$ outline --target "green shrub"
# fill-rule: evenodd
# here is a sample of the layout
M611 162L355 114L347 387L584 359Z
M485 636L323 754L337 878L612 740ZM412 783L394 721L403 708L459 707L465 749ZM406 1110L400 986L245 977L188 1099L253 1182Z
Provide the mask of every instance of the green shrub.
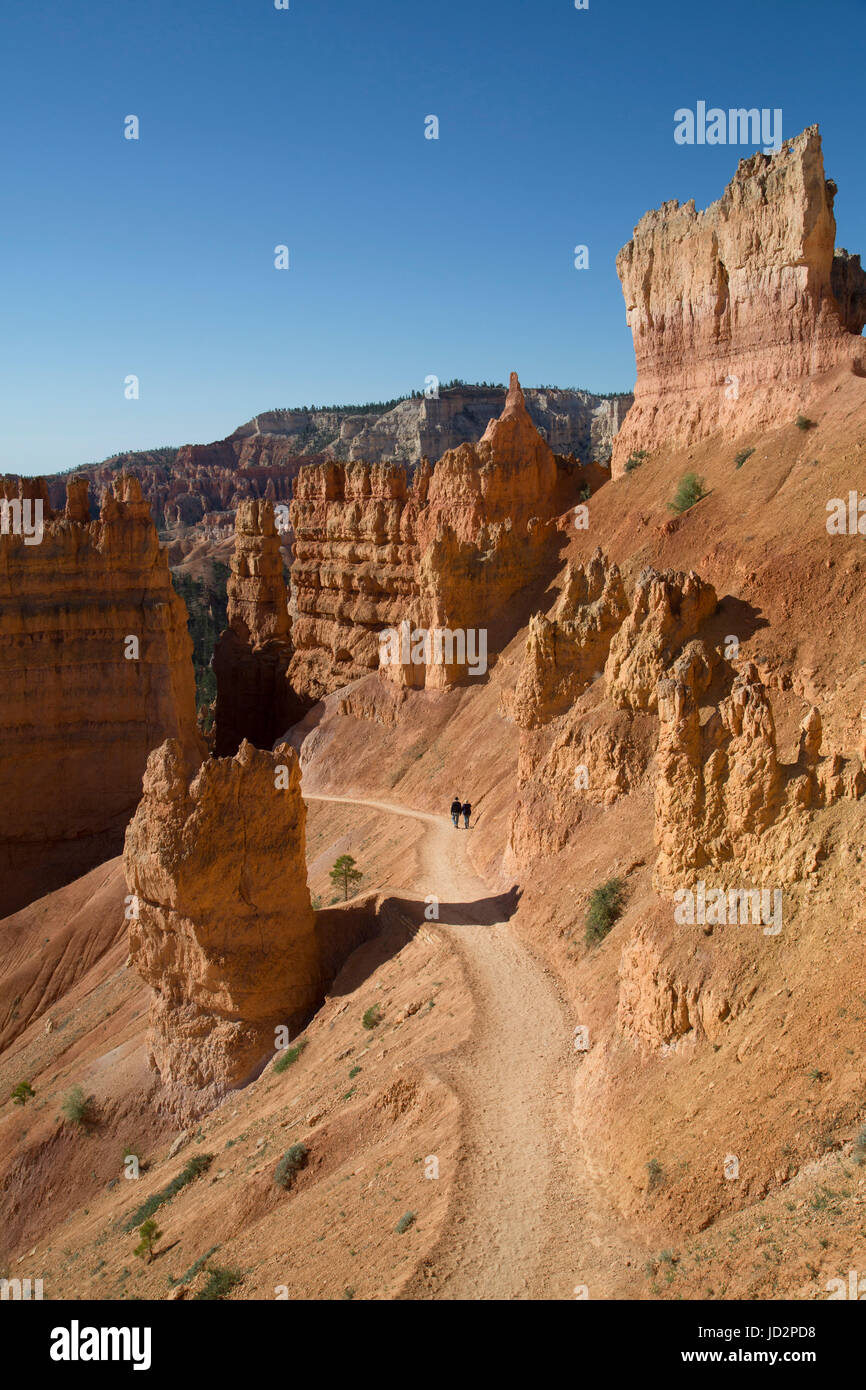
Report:
M415 1213L411 1211L407 1211L399 1220L394 1228L395 1232L401 1234L408 1230L415 1220Z
M809 430L811 428L815 427L815 422L799 413L795 421L796 426L803 431Z
M153 1246L156 1241L161 1238L163 1233L158 1228L154 1219L147 1219L139 1228L140 1243L135 1249L133 1253L137 1256L142 1258L147 1257L147 1262L151 1263L153 1259Z
M682 514L707 495L704 486L704 480L693 472L689 472L680 479L672 502L668 504L670 510L677 514Z
M28 1099L32 1098L35 1093L31 1085L28 1081L21 1081L12 1089L11 1096L14 1104L19 1105L25 1105Z
M738 470L754 452L754 448L750 448L739 451L735 457L735 465Z
M292 1046L284 1050L282 1054L274 1064L273 1069L274 1073L282 1073L298 1059L308 1042L307 1038L301 1038Z
M863 1165L866 1161L866 1125L864 1125L859 1132L855 1142L852 1156L858 1165Z
M624 470L627 474L639 468L648 456L648 451L644 450L635 450L629 456L624 466Z
M149 1218L165 1203L169 1201L189 1183L193 1181L210 1167L214 1156L210 1154L200 1154L191 1157L182 1171L165 1187L147 1199L126 1222L123 1229L129 1231Z
M625 886L622 879L614 877L595 889L590 896L585 922L585 941L587 946L593 945L605 938L622 911L624 902Z
M208 1270L208 1278L205 1285L195 1296L195 1300L202 1301L220 1300L233 1288L242 1281L243 1275L239 1267L227 1267L223 1268L214 1266Z
M288 1190L292 1185L297 1174L308 1162L309 1151L304 1143L296 1143L289 1148L280 1160L276 1169L274 1178L275 1184Z
M75 1124L82 1125L86 1123L90 1117L91 1111L91 1100L85 1097L82 1089L79 1085L75 1085L69 1090L62 1103L61 1108L66 1119Z
M380 1006L376 1004L367 1009L362 1018L362 1024L365 1029L371 1030L377 1026L381 1021L381 1013Z

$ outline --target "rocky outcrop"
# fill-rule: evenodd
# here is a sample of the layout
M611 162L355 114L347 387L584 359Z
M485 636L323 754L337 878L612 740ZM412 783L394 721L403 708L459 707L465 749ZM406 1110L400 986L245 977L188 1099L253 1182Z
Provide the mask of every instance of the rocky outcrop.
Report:
M619 568L608 563L599 547L586 566L569 563L561 593L549 616L537 614L531 618L524 657L509 713L523 730L539 727L566 710L604 669L612 638L629 610Z
M0 917L77 876L119 851L124 827L137 802L148 753L168 736L178 739L189 758L201 759L202 747L197 733L191 647L184 605L174 592L147 505L136 479L118 474L97 519L91 521L86 480L69 480L66 511L55 513L47 503L45 481L29 479L19 490L44 504L44 534L39 545L18 534L0 534L0 757L3 767L3 795L0 799Z
M213 747L219 757L234 755L244 737L260 748L269 748L303 712L303 706L290 688L287 673L292 653L291 628L279 535L276 529L273 504L269 501L244 501L239 504L236 517L235 542L228 585L227 630L220 636L211 662L218 682Z
M489 424L477 446L466 444L445 454L434 467L423 461L410 486L404 469L396 465L332 464L301 470L290 515L295 534L292 586L296 610L291 681L298 690L317 698L381 666L384 675L404 686L444 687L464 678L473 667L469 647L495 641L495 626L515 593L538 577L554 532L554 520L591 476L576 461L555 455L533 426L517 377L513 375L503 415ZM440 651L433 645L436 634L455 633L453 647L443 635Z
M141 801L125 835L124 868L139 916L130 922L130 947L134 965L153 991L148 1053L166 1088L171 1107L185 1117L199 1112L256 1075L278 1044L277 1027L295 1031L319 999L323 980L305 865L305 812L296 753L285 745L266 753L244 742L234 758L207 760L190 783L181 747L170 739L149 757Z
M813 378L842 362L866 364L866 349L858 337L866 320L866 278L857 259L842 251L835 257L834 183L825 179L820 134L814 125L770 156L759 152L742 162L720 200L701 212L673 200L644 216L616 260L636 355L637 377L633 405L614 444L612 474L619 477L632 450L680 446L723 429L736 436L762 426L790 423L806 402Z
M419 498L423 496L427 475L422 471L410 490L405 470L398 466L326 463L303 468L297 480L290 516L295 536L292 571L294 657L290 671L292 687L314 700L379 667L378 631L386 627L396 627L407 616L412 601L417 595L415 517Z
M713 586L703 581L693 572L657 571L649 566L640 575L636 584L630 612L612 639L605 671L608 695L616 706L633 710L653 711L656 707L656 685L662 674L687 641L697 633L700 627L717 609L717 597Z
M820 758L822 734L820 712L812 708L803 721L796 764L780 764L770 698L751 662L733 680L729 694L707 721L701 719L700 698L708 683L700 665L682 660L658 684L659 743L656 761L655 813L658 854L653 882L661 889L688 886L706 868L736 868L738 873L771 868L778 882L798 880L814 868L815 838L804 835L803 813L830 805L844 797L859 799L866 790L866 772L858 759L844 759L839 752Z

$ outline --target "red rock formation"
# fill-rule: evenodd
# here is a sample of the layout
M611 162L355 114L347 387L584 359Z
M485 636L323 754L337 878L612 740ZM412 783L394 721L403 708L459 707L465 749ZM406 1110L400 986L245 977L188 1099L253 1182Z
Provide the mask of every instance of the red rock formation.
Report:
M521 728L528 729L540 726L567 709L591 682L603 672L612 638L628 612L624 588L618 567L608 564L599 547L585 567L569 563L562 591L549 616L537 614L531 619L524 658L509 712Z
M0 917L80 874L119 850L123 829L137 801L147 754L168 736L177 737L190 757L200 758L202 749L197 732L191 649L184 605L174 592L147 506L137 481L120 474L104 500L99 520L89 521L86 481L70 480L65 514L55 515L46 507L42 542L28 546L25 536L0 534L0 757L3 769L0 803ZM45 483L29 479L26 492L45 497Z
M304 469L298 479L291 514L296 537L292 579L297 611L294 633L296 653L290 673L294 686L316 698L378 667L383 629L393 633L398 653L387 650L383 674L407 686L447 686L463 678L476 662L461 657L458 641L475 642L478 659L481 642L502 618L512 597L538 576L548 556L554 519L575 497L583 477L576 462L555 456L533 425L514 374L501 418L491 421L477 447L466 443L444 455L433 469L423 462L409 488L404 471L394 466L334 465ZM404 655L401 632L430 634L429 651ZM437 655L435 633L461 634L450 653L446 637Z
M127 830L124 859L128 888L137 901L138 918L130 922L130 946L135 966L153 990L149 1054L167 1089L170 1106L184 1117L216 1103L227 1091L250 1080L278 1047L277 1027L296 1030L322 993L322 970L305 866L305 812L296 753L283 744L272 753L257 750L245 741L234 758L206 760L190 784L180 745L171 739L149 757L141 802Z
M234 755L244 737L260 748L269 748L303 712L303 707L290 688L287 672L292 653L291 628L280 546L272 501L241 501L236 514L235 543L228 586L228 627L217 643L212 662L217 681L214 748L219 757Z
M845 760L837 753L820 759L821 719L814 707L803 722L797 763L790 765L779 764L772 706L752 662L734 679L730 692L709 720L701 723L700 699L709 679L696 674L700 666L682 659L658 684L659 739L655 796L656 840L659 850L653 882L660 888L676 888L690 884L701 871L712 867L741 873L765 870L774 874L778 883L801 879L814 863L814 836L807 835L802 815L812 809L826 807L845 796L857 800L866 790L866 773L858 760Z
M834 183L825 180L819 129L813 125L771 157L759 152L742 162L720 200L702 212L674 201L646 214L637 225L633 240L618 254L617 265L634 340L637 374L634 403L614 444L612 474L619 477L632 450L679 446L724 428L731 436L762 426L792 422L806 402L815 376L842 362L856 363L866 372L866 348L858 337L866 320L866 278L857 259L842 251L834 260Z
M683 646L715 611L718 600L714 588L700 579L694 572L659 572L650 567L640 574L634 592L631 611L613 638L605 671L608 695L617 707L646 711L655 709L657 681Z

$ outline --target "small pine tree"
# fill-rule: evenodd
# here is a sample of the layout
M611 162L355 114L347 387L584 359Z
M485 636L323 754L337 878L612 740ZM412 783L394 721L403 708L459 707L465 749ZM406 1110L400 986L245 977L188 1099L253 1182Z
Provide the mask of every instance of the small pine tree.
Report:
M363 874L355 868L356 862L352 856L345 854L338 857L329 875L336 888L342 887L344 892L344 902L348 899L349 886L362 881Z
M153 1244L161 1238L163 1233L158 1229L156 1221L148 1218L139 1228L140 1244L134 1249L134 1254L141 1258L147 1258L148 1265L153 1259Z

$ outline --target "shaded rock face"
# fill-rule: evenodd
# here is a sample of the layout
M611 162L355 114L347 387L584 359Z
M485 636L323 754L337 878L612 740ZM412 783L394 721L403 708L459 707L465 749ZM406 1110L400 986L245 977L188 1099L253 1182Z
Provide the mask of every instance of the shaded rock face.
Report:
M234 755L244 737L260 748L268 748L303 713L303 706L290 688L287 673L292 653L291 630L279 537L276 529L273 504L269 501L240 502L236 516L235 543L227 589L229 626L217 643L212 662L217 681L217 693L213 748L219 757Z
M45 480L28 480L20 490L43 500L44 532L41 544L27 545L24 535L0 535L0 754L4 795L0 799L0 917L79 875L120 849L124 827L137 802L148 753L168 736L177 739L190 759L200 759L203 749L196 727L192 650L185 607L173 589L146 502L136 479L120 475L103 501L100 518L90 521L87 480L70 479L65 512L56 513L47 505Z
M322 975L305 865L305 818L297 756L285 745L266 753L244 742L234 758L206 760L191 783L180 745L170 739L149 757L140 805L127 830L123 861L129 890L135 897L139 917L130 922L130 947L134 965L153 991L148 1049L175 1112L185 1116L198 1113L253 1077L277 1047L277 1026L297 1029L321 995Z
M295 535L292 587L296 609L291 680L297 690L316 698L378 668L383 659L381 631L446 631L467 633L467 644L498 621L510 597L537 577L553 536L553 520L577 494L583 473L576 461L557 457L532 424L517 377L513 375L502 416L490 422L477 446L465 444L445 454L434 468L422 461L410 486L404 470L396 465L335 464L302 470L290 514ZM386 652L383 675L402 686L444 687L463 679L471 665L456 648L419 659Z
M634 238L616 257L629 324L633 334L637 371L634 403L614 444L612 474L619 477L632 450L681 445L724 429L739 435L760 426L790 423L807 400L810 379L843 362L866 363L866 346L858 337L866 320L866 278L857 257L834 253L835 223L833 208L836 186L825 180L820 135L813 125L771 157L760 152L742 162L720 200L703 211L672 201L645 215L635 229Z
M525 653L510 712L518 725L525 729L539 727L568 708L604 669L612 638L628 612L624 586L617 565L609 565L599 547L586 566L569 564L563 589L549 616L536 613L530 621Z
M633 710L653 711L656 706L656 685L663 672L687 641L695 635L702 624L716 611L717 597L713 586L703 581L693 572L657 571L650 567L641 573L636 584L630 612L612 640L606 667L607 692L616 706Z
M802 813L830 805L844 797L859 799L866 790L866 772L858 759L844 760L839 753L820 758L822 731L819 711L813 706L802 723L797 763L783 766L778 759L774 720L769 696L751 662L733 680L729 694L706 721L701 721L700 698L706 687L698 665L681 659L659 683L657 701L660 726L655 794L656 843L659 849L653 881L658 888L688 887L704 869L726 867L728 873L772 871L778 882L800 879L814 867L815 843L804 831Z

